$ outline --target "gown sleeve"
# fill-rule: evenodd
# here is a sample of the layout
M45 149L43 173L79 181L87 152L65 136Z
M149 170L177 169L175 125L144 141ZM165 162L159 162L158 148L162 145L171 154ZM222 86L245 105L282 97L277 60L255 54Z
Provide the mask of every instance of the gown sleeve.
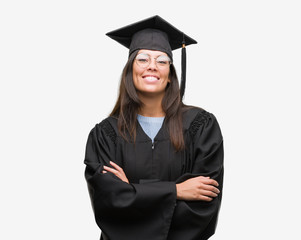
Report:
M193 239L206 240L214 234L217 222L222 197L223 179L223 140L219 125L214 115L204 111L197 115L190 128L190 135L192 139L191 150L193 164L189 172L181 176L176 182L179 183L196 176L208 176L219 183L220 194L210 202L200 201L184 201L178 200L176 208L175 208L168 240Z
M91 131L87 141L85 158L84 163L86 164L85 175L96 222L106 239L113 240L131 240L135 239L152 240L161 240L166 239L176 203L176 187L174 182L152 182L144 184L129 184L124 182L114 175L108 172L104 174L102 172L104 164L109 166L109 161L114 161L115 151L116 146L114 142L114 138L110 137L110 132L103 130L109 123L105 120L101 123L96 125Z

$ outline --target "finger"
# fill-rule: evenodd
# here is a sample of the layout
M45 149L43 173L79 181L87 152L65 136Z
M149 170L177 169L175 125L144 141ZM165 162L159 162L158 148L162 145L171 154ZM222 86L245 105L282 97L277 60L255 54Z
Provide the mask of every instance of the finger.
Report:
M108 172L103 170L102 173L106 173Z
M205 201L209 202L213 200L211 197L201 195L199 198L199 200Z
M217 194L216 193L211 191L203 190L202 192L201 190L201 195L209 197L216 197L219 195Z
M210 179L210 176L199 176L196 178L201 178Z
M117 173L118 175L118 171L115 169L105 166L103 168L107 171L112 173L116 175Z
M123 180L122 174L118 171L112 168L105 166L104 165L104 169L105 169L109 172L110 172L120 179Z
M203 187L205 190L213 192L219 194L220 192L221 191L217 188L211 185L208 185L204 184Z
M214 179L212 185L213 185L217 187L219 186L219 183L215 180Z
M120 167L118 167L120 166L115 163L111 161L110 162L110 163L113 167L119 171L123 171L124 170Z
M204 178L204 183L218 187L219 185L217 181L213 179L207 178L205 180Z
M217 181L213 179L209 178L211 177L198 176L200 177L195 177L201 182L205 184L212 185L218 187L219 185Z

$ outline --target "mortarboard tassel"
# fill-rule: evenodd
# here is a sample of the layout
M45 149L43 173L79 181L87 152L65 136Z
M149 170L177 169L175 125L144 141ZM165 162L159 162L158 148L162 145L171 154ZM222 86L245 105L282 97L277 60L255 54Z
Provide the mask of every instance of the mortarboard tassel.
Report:
M181 100L182 100L184 95L186 83L186 52L184 36L183 34L182 50L181 53L181 77L180 94Z

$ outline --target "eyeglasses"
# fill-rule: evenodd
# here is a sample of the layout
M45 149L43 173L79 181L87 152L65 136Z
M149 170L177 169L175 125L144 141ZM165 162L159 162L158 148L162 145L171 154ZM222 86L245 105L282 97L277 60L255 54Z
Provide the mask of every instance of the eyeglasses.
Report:
M150 65L151 61L151 57L147 54L145 53L141 53L137 55L135 59L138 66L142 68L146 68ZM164 69L170 66L171 62L171 60L168 56L164 55L161 55L153 59L155 59L156 66L160 69Z

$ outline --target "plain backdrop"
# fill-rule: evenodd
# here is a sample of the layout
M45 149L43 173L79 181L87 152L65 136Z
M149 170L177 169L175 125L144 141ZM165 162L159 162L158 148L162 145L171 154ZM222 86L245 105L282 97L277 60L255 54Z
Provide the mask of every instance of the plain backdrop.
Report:
M187 85L184 103L201 107L216 115L222 129L225 145L225 172L223 201L216 233L211 240L301 239L300 229L300 142L301 130L300 126L301 34L301 13L300 1L286 0L266 0L150 1L29 0L25 1L3 0L0 4L0 102L1 106L0 143L1 152L0 183L1 187L0 222L0 239L8 240L15 239L47 240L60 239L99 239L100 231L95 223L84 177L84 158L85 146L89 131L110 113L116 100L121 72L127 60L128 50L105 36L106 32L158 14L196 40L198 44L187 47ZM180 49L174 52L175 66L180 77Z

